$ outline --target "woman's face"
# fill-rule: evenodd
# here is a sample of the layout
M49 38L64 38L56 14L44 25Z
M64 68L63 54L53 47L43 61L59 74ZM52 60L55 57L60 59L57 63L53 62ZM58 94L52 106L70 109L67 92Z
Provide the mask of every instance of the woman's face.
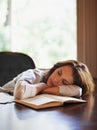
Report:
M55 70L49 77L47 81L47 85L50 87L56 86L65 85L73 84L73 71L71 66L67 65L67 66L60 67Z

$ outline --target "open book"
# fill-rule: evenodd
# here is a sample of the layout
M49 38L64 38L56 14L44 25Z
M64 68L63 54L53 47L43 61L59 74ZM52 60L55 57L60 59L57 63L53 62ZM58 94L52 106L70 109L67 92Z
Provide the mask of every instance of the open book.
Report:
M37 109L47 108L51 107L60 106L64 105L64 103L83 103L87 101L84 100L71 97L58 96L49 94L41 94L39 95L38 95L34 97L29 98L21 100L15 100L15 102L19 103L32 108Z

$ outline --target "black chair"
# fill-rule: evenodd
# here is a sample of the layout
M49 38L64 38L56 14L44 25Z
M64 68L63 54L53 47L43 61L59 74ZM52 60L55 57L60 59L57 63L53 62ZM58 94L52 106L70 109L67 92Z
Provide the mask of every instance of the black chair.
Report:
M18 52L0 52L0 86L2 86L6 83L11 80L20 73L28 69L33 69L35 68L35 64L32 58L26 54Z

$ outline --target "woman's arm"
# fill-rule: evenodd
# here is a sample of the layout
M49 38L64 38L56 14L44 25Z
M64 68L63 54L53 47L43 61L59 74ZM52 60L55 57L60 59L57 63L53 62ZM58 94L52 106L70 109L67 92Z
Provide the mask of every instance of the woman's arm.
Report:
M15 99L22 99L34 96L41 92L43 90L48 87L45 83L41 83L40 81L42 76L42 72L39 70L34 69L36 70L29 69L31 70L28 70L24 72L17 77L15 79L16 82L14 91L14 95Z
M16 83L14 91L14 95L15 99L24 99L30 97L32 97L36 95L48 87L45 83L41 83L31 84L24 80L20 80Z
M57 95L70 96L80 97L82 94L82 88L78 87L80 86L74 85L61 85L63 86L56 87L48 88L42 91L42 93L54 94Z
M59 91L59 87L49 87L51 88L47 88L40 92L43 93L52 94L56 95L60 95Z

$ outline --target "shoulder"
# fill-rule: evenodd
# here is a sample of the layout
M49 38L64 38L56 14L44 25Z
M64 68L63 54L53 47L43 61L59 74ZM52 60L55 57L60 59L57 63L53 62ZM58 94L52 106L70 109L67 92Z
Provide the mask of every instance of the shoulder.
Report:
M42 78L44 73L42 73L44 72L36 68L34 69L29 69L25 71L24 71L16 77L14 78L15 82L19 80L24 80L28 81L32 83L36 83L41 81Z
M37 68L33 69L29 69L21 73L38 73L36 74L40 73L43 73L43 71Z
M44 70L43 70L36 68L32 70L34 71L33 72L34 74L39 76L42 77L44 76Z

